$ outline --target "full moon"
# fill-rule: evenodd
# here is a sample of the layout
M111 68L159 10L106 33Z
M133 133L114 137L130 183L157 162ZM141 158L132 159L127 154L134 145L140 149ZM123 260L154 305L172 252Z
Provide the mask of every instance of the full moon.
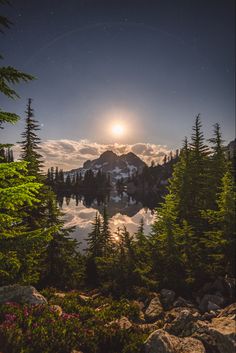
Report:
M118 137L123 135L125 131L124 126L120 124L115 124L113 125L111 130L112 130L113 135Z

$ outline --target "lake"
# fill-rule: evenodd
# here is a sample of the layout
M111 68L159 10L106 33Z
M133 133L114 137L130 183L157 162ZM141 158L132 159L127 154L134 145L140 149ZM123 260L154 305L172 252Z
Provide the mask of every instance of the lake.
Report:
M76 226L75 230L71 235L78 240L82 249L86 247L86 239L88 234L91 230L93 221L97 212L102 214L104 206L106 206L111 221L109 222L111 231L114 232L119 228L126 226L127 230L132 234L137 231L141 218L143 218L145 232L147 235L150 231L155 218L154 209L154 205L157 207L159 198L152 194L151 196L145 198L143 197L133 197L124 192L118 194L115 190L106 195L100 195L95 197L91 195L76 195L65 197L62 196L59 200L60 207L64 215L65 225L67 227Z

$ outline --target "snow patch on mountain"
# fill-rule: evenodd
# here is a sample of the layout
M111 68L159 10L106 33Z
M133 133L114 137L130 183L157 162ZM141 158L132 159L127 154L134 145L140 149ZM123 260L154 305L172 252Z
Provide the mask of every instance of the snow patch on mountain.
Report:
M115 153L111 151L106 151L100 155L100 157L94 160L89 160L85 162L82 168L74 169L65 173L66 176L67 174L74 175L77 173L82 175L83 177L87 170L92 170L95 175L97 174L99 170L102 172L110 175L112 181L115 182L121 178L126 179L133 175L135 173L141 173L143 168L146 166L146 163L139 158L138 156L131 152L119 156Z

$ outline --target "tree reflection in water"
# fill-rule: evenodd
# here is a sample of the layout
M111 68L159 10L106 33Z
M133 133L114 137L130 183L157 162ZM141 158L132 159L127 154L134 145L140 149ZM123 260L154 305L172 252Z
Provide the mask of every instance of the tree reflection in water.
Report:
M125 192L119 193L112 191L110 193L96 194L97 195L91 193L71 195L70 194L57 196L58 204L62 211L63 212L67 227L72 226L76 227L75 232L71 235L81 242L82 249L85 247L85 239L91 230L91 224L94 219L96 212L99 211L101 215L104 207L106 205L110 219L110 227L114 234L118 227L121 228L125 225L131 234L136 232L141 218L144 218L145 230L147 234L150 232L151 226L154 220L154 208L157 207L161 200L160 195L137 195L133 196L129 195Z

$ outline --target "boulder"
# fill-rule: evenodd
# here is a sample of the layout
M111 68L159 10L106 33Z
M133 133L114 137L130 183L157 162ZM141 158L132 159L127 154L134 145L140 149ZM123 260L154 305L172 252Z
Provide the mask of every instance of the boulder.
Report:
M175 297L175 292L171 290L166 289L162 289L160 293L161 298L161 302L165 309L169 309L173 304Z
M83 294L79 294L78 296L80 300L81 298L81 301L85 303L86 302L87 302L92 298L88 296Z
M145 320L149 322L154 322L159 319L163 317L164 317L164 313L162 305L158 296L155 296L150 302L145 312Z
M133 326L132 324L127 317L124 316L119 319L112 321L104 326L108 326L107 327L114 325L114 324L118 325L120 329L125 330L127 330Z
M145 332L152 332L163 327L163 320L159 320L154 323L143 323L138 325L138 329Z
M205 349L203 345L199 340L192 338L179 338L171 335L161 329L160 329L153 332L147 339L145 343L145 353L202 353L206 353Z
M23 286L16 284L12 285L0 287L0 304L3 304L7 302L14 302L22 304L47 304L47 302L46 298L39 293L33 286Z
M175 318L172 322L167 323L164 327L165 330L169 333L178 336L183 337L190 336L194 331L194 324L198 319L200 314L196 313L192 313L189 309L183 309Z
M210 301L208 301L207 310L208 312L213 311L217 311L221 309L220 306L219 306L216 304Z
M170 310L171 311L166 312L165 319L165 323L169 323L176 319L183 311L187 311L191 313L194 317L199 318L200 318L200 314L198 310L194 308L184 307L177 307Z
M223 307L224 303L224 299L222 296L210 294L205 294L207 295L204 295L200 302L199 307L200 311L204 313L204 312L212 310L217 310ZM213 304L216 309L212 309L213 306Z
M236 303L234 303L226 307L222 310L220 312L218 315L218 317L229 317L233 319L235 319L236 317Z
M209 311L211 312L206 312L201 316L200 320L205 321L210 321L214 318L217 317L218 313L215 311Z
M174 307L194 307L193 303L192 303L189 301L181 297L179 297L174 301L173 306Z
M211 323L207 323L200 321L196 323L196 330L194 334L194 337L202 341L207 350L212 353L232 353L236 351L236 338L235 321L228 317L216 317L218 318L213 318Z
M65 298L66 294L65 293L57 292L53 294L55 295L53 296L55 296L59 298Z
M50 305L50 308L53 312L57 313L58 316L60 316L64 313L63 312L62 308L58 305Z
M126 330L130 328L131 326L132 328L132 324L127 317L124 316L122 317L115 322L119 325L120 329Z
M138 310L143 310L145 306L143 302L142 301L134 300L132 303L140 309Z

